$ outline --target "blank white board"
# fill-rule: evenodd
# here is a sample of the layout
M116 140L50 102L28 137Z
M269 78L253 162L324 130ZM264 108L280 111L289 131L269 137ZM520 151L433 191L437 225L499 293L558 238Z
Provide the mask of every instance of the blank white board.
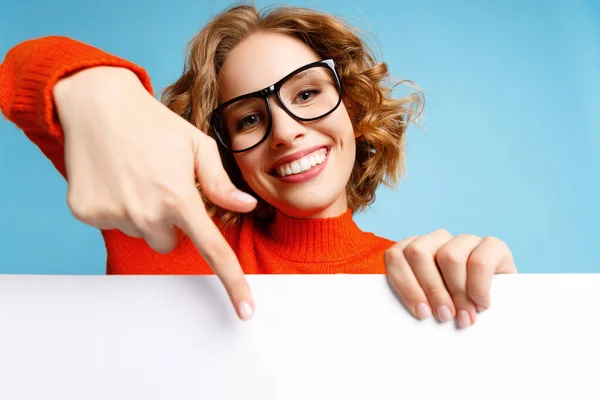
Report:
M383 275L248 276L257 306L255 317L247 323L238 320L216 276L0 276L0 400L44 399L128 399L247 399L546 399L600 399L600 323L600 275L519 275L495 276L492 286L492 308L481 314L473 327L462 331L453 323L440 324L433 320L419 321L412 318L393 294Z

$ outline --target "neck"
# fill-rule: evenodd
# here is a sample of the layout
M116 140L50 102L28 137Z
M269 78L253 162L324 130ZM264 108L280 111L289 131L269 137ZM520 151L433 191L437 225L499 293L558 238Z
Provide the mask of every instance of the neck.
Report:
M302 261L308 260L319 261L328 261L343 260L361 250L371 238L359 229L353 219L351 210L347 208L343 213L335 217L313 218L296 218L288 216L278 210L268 229L269 245L275 253L285 255L289 260Z

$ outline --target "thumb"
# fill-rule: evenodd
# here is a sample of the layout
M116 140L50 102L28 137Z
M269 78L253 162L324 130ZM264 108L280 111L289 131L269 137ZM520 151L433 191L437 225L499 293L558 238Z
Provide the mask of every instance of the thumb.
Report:
M193 136L194 158L195 173L204 194L212 203L225 209L238 212L250 212L255 208L257 201L254 197L236 188L233 184L224 168L219 152L218 145L214 139L202 133Z

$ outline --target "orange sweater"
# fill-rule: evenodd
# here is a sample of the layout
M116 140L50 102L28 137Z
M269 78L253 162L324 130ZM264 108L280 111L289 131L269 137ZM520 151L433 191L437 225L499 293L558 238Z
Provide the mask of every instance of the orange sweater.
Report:
M249 274L295 273L302 274L329 273L385 273L384 253L394 242L362 231L356 226L349 209L344 215L335 218L303 220L293 219L278 213L273 223L264 231L259 229L250 217L245 217L238 226L221 231L235 252L245 272ZM63 136L53 103L52 89L57 80L83 69L96 66L116 66L128 68L135 72L148 91L152 93L150 78L143 68L86 44L64 37L46 37L24 42L11 49L0 66L0 107L4 115L21 129L51 161L58 171L65 177ZM155 252L141 239L131 238L116 230L102 231L107 250L107 272L114 274L212 274L212 271L188 238L184 238L173 252L165 255Z

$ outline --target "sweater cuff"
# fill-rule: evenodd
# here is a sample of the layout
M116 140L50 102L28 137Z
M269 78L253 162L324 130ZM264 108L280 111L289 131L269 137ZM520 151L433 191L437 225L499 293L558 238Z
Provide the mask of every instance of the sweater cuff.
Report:
M22 82L16 86L20 89L15 94L14 107L12 111L15 119L27 123L31 123L35 125L30 127L22 126L25 130L29 129L34 132L41 130L62 145L64 144L64 137L59 122L53 97L53 88L58 81L68 76L88 68L102 66L122 67L133 71L138 77L145 88L151 93L153 92L150 77L144 69L131 62L127 61L86 44L71 40L66 45L59 39L45 45L53 47L44 49L48 56L38 57L29 70L19 78Z

